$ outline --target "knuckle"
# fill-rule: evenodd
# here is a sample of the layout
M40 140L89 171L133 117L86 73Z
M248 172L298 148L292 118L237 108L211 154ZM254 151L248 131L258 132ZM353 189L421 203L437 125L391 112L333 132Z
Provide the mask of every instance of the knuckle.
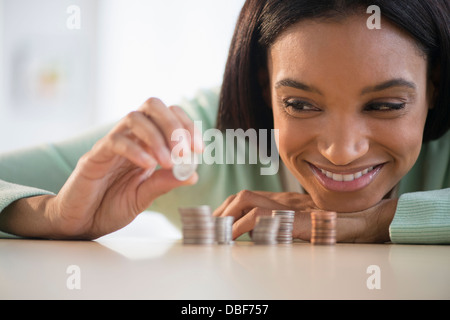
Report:
M88 152L82 155L78 160L77 166L81 167L85 167L89 160L91 155L92 151L88 151Z
M172 117L169 117L165 120L165 124L167 128L168 129L172 131L173 131L179 128L182 128L179 122L176 118Z
M108 149L117 154L122 155L126 154L126 153L131 151L128 144L127 145L126 141L120 133L111 133L106 137L106 141L105 142Z
M225 200L223 204L225 204L229 205L233 202L236 197L236 195L232 195L228 196L226 200Z
M106 136L104 140L104 144L105 144L110 147L114 145L119 140L120 136L120 134L116 132L112 132Z
M149 97L145 102L143 106L144 108L149 107L151 107L158 104L164 104L161 99L160 99L156 97Z
M174 105L172 105L168 107L170 110L176 112L183 111L182 108L178 107L180 106Z
M133 112L128 113L126 117L125 116L125 121L128 127L131 127L132 125L140 115L140 112L136 111L131 111Z
M236 196L239 202L240 201L247 201L252 198L253 194L254 193L248 190L241 190Z
M179 106L175 105L172 105L168 107L169 110L174 113L183 117L188 115L186 113L184 110L184 109Z
M257 207L253 208L250 212L250 214L256 217L257 216L263 215L265 212L266 211L262 208L260 207Z
M256 219L257 217L267 215L267 211L260 207L254 207L248 214L250 218L251 218L254 223L256 223Z

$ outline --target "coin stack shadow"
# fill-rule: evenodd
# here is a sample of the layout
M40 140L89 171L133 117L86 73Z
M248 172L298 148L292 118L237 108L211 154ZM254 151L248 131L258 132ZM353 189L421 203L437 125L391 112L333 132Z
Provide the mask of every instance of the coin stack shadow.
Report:
M232 216L226 216L224 217L215 217L215 228L216 242L219 244L228 244L232 243L232 226L234 221L234 217Z
M252 235L252 239L255 244L277 244L277 238L280 221L279 216L258 216L256 219L256 223Z
M212 215L212 209L208 206L199 206L197 207L179 208L179 213L180 213L183 226L182 228L183 242L185 244L214 244L215 240L215 226L214 219Z
M283 244L291 244L293 241L293 223L294 219L295 211L287 210L273 210L272 212L272 216L278 216L279 218L279 227L277 237L277 242Z
M334 245L336 242L336 222L337 216L336 212L324 211L312 211L311 214L311 223L312 227L311 232L311 243L315 245Z

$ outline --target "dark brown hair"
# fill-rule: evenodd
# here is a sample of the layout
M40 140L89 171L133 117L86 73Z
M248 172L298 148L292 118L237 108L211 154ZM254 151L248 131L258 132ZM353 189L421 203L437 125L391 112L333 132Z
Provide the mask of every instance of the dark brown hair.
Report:
M217 127L222 130L229 128L242 128L269 129L273 128L273 117L271 107L265 102L259 76L266 68L266 52L282 32L292 25L304 19L343 17L352 13L365 11L372 4L380 7L383 16L412 36L420 49L426 55L429 66L429 76L437 72L435 81L436 91L433 108L429 111L424 132L424 142L439 138L450 129L450 5L448 0L291 0L247 0L239 16L230 48L220 96Z

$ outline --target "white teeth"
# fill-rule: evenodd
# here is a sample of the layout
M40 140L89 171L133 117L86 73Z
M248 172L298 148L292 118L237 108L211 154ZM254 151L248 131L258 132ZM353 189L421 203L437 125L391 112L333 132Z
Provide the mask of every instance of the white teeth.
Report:
M343 181L353 181L355 178L356 177L352 174L347 174L349 175L343 175Z
M323 169L320 169L323 174L335 181L344 181L349 182L347 181L352 181L361 177L369 172L373 170L374 166L368 168L354 174L338 174L327 171Z

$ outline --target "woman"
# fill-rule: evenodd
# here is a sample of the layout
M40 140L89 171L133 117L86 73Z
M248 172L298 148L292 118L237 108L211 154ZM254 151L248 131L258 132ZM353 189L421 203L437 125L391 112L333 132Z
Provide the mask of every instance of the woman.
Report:
M269 214L272 209L295 209L294 237L309 241L309 212L315 208L338 211L338 242L450 243L450 137L448 133L450 114L450 7L447 1L300 1L248 0L243 7L232 42L219 100L213 91L204 93L182 107L166 107L159 99L148 99L137 112L132 112L107 133L101 132L47 148L6 155L0 160L1 178L16 184L1 182L0 230L21 236L60 239L94 239L123 227L148 207L166 214L178 226L177 206L209 204L216 208L214 216L233 215L236 221L233 227L233 237L237 238L253 228L257 215ZM171 172L172 164L170 154L176 143L170 138L175 129L185 128L194 137L190 146L198 154L204 148L191 120L201 120L204 130L214 126L217 105L217 127L221 129L277 129L277 146L283 164L278 175L261 176L258 165L200 165L198 172L186 181L176 181ZM371 4L381 9L381 29L368 29L367 20L371 17L366 11Z

